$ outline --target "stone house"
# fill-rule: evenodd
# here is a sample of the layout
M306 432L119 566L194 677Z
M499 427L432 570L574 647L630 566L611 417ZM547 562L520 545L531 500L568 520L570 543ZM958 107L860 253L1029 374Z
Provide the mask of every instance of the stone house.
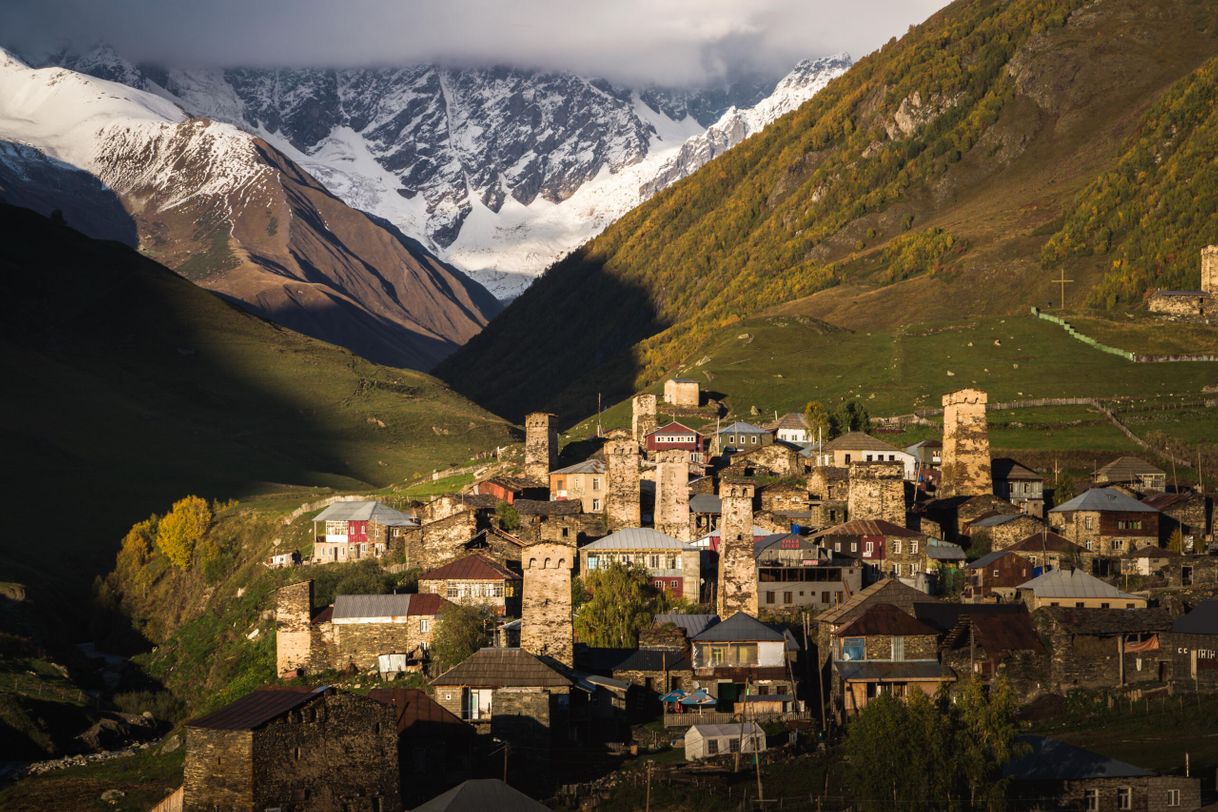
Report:
M315 614L313 610L313 584L312 580L282 587L276 594L275 620L277 673L282 677L329 670L354 669L390 673L419 669L427 661L427 650L432 641L437 620L449 603L437 594L338 595L334 604Z
M803 445L813 442L818 438L812 436L807 420L804 414L800 412L789 412L763 427L773 432L777 441L789 443L796 445Z
M1033 621L1050 654L1049 669L1044 678L1045 690L1062 693L1075 689L1119 688L1138 683L1165 682L1169 674L1170 653L1164 648L1162 636L1173 628L1173 618L1166 609L1106 609L1045 606L1032 612Z
M406 529L398 540L390 545L390 552L400 556L407 568L429 569L441 566L467 553L467 543L481 531L490 526L493 510L471 509L463 506L460 510L433 521L424 521L420 526Z
M742 421L737 421L719 429L716 435L716 440L721 454L729 448L738 451L742 451L773 443L773 435L764 429Z
M881 462L853 462L848 467L847 514L848 520L871 519L883 520L901 526L907 526L909 499L900 462L885 461Z
M1110 584L1078 569L1059 569L1046 572L1016 587L1016 597L1023 602L1032 610L1043 607L1062 607L1108 609L1131 609L1146 608L1147 598L1123 592Z
M971 522L968 527L968 535L970 540L980 534L989 538L991 551L1005 549L1037 532L1048 529L1048 524L1041 519L1027 514L999 513L988 515Z
M1211 598L1202 601L1188 613L1174 621L1170 631L1162 635L1164 648L1171 661L1170 678L1174 681L1188 683L1198 688L1205 687L1211 690L1218 688L1218 599Z
M916 458L911 454L863 432L848 432L823 444L813 455L814 466L828 466L845 468L853 463L862 462L901 462L903 477L907 480L914 481L917 464Z
M1120 574L1146 576L1165 574L1172 561L1181 558L1181 554L1155 546L1149 546L1129 552L1120 561Z
M401 809L397 721L393 708L377 700L324 687L259 689L210 714L186 723L182 809L208 811L219 809L361 810L365 812L384 812Z
M995 495L1010 502L1020 508L1021 512L1038 517L1043 517L1045 505L1044 492L1044 476L1011 458L993 458L991 462L991 471Z
M419 593L441 595L456 604L489 607L499 617L520 615L521 576L496 561L479 554L469 554L439 568L427 571L419 576L418 585Z
M882 603L896 606L911 616L915 614L915 607L924 603L937 604L941 601L892 578L885 578L850 596L844 603L821 612L815 618L817 625L817 646L819 661L822 666L830 662L835 632L860 616L872 605Z
M560 666L518 648L483 648L431 681L436 701L447 710L473 726L480 733L510 742L514 746L539 748L548 751L553 744L567 737L571 697L574 681Z
M1110 571L1111 561L1148 544L1159 544L1159 511L1114 488L1093 488L1049 511L1050 525L1059 533L1093 554L1093 569L1100 575Z
M512 532L527 545L544 541L550 541L574 546L591 533L599 535L598 531L603 524L603 518L598 514L584 514L581 502L576 500L550 501L521 499L513 505L522 523Z
M649 528L626 528L583 546L579 549L580 572L589 574L617 562L646 567L652 585L675 597L682 597L697 602L702 594L700 551L691 545Z
M832 692L835 710L846 717L856 715L873 699L885 693L903 698L918 690L929 696L935 694L943 683L955 680L954 674L938 662L938 632L895 605L875 601L856 617L833 632L833 673Z
M1098 469L1094 478L1096 484L1102 486L1125 485L1138 491L1155 492L1162 492L1166 490L1166 472L1154 465L1139 458L1131 456L1122 456Z
M865 565L871 568L873 576L864 580L873 580L875 575L890 575L913 582L919 580L919 574L924 575L932 571L926 553L929 537L922 533L883 520L857 519L815 533L810 537L819 545L841 554L860 557Z
M689 462L698 465L704 465L707 460L707 439L694 429L679 422L673 421L647 434L644 439L644 447L648 453L649 458L659 452L677 450L687 453Z
M798 452L787 445L776 443L743 448L731 454L729 463L733 472L743 476L771 476L784 478L803 474L803 462Z
M607 487L605 463L600 460L590 459L579 463L550 472L549 477L550 490L549 496L552 501L569 500L578 501L582 506L582 513L598 513L604 510Z
M863 581L863 567L859 558L834 553L797 534L787 533L770 535L755 543L760 610L765 613L779 613L805 608L824 609L841 604L851 595L861 590Z
M324 563L383 557L393 542L408 528L418 527L418 522L401 512L375 501L345 501L332 504L320 512L313 520L313 563Z
M1207 550L1207 541L1213 538L1213 502L1210 496L1192 491L1152 494L1141 501L1160 512L1160 541L1166 544L1175 530L1180 530L1182 544L1181 553L1198 553Z
M843 467L816 466L807 474L807 490L809 494L809 508L812 515L808 525L814 529L822 529L846 522L849 491L849 468Z
M691 637L694 686L705 690L717 700L716 710L730 712L746 695L795 694L796 688L791 667L798 647L793 638L743 612L739 612Z
M476 734L473 728L442 707L424 691L418 688L373 688L367 696L392 708L396 719L399 773L402 778L401 800L408 808L412 808L432 797L466 780L473 774Z
M1150 312L1173 318L1211 320L1218 311L1218 246L1210 245L1201 250L1201 284L1199 290L1154 290L1147 299L1147 305Z
M691 528L691 536L695 539L710 535L718 524L721 513L721 501L718 495L713 493L693 493L689 500L689 505Z
M1004 776L1012 780L1008 796L1016 808L1043 808L1102 811L1115 810L1135 810L1139 812L1159 812L1163 810L1196 810L1201 808L1200 779L1173 775L1162 775L1051 738L1024 735L1017 739L1024 752L1004 768Z
M963 594L964 600L970 602L993 599L1002 600L1014 599L1017 587L1029 581L1033 576L1033 567L1028 560L1007 550L999 550L990 553L965 566L966 582Z
M1034 575L1039 574L1035 570L1046 571L1052 569L1084 569L1089 568L1088 556L1085 550L1064 537L1045 528L1026 537L1004 549L1028 560L1034 568Z
M809 497L806 488L802 482L796 484L779 482L759 486L758 491L761 512L768 512L790 516L801 515L808 515L809 509Z
M696 380L680 378L665 380L663 395L663 402L674 406L690 408L697 408L700 404L700 389L699 384Z
M947 628L940 640L940 660L959 674L975 674L985 681L1001 673L1018 695L1030 700L1040 693L1043 676L1047 670L1046 651L1026 608L1019 604L992 604L961 607L953 614L956 622ZM950 604L939 604L935 609L946 607L958 608Z

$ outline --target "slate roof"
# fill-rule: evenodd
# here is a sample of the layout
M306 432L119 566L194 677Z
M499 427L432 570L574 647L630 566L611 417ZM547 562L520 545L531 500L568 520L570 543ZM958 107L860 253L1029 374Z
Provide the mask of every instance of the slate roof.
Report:
M1160 608L1134 609L1055 607L1044 607L1036 611L1046 613L1061 625L1068 632L1076 634L1109 635L1128 633L1164 632L1173 629L1173 617L1168 610Z
M660 549L683 550L692 549L688 544L651 528L624 528L609 535L583 546L581 550L599 551L604 550L647 550Z
M1082 551L1081 547L1068 539L1052 531L1037 532L1006 548L1008 551L1033 553L1042 551L1062 553L1077 553Z
M932 660L883 661L879 660L860 660L856 661L835 661L834 667L843 681L866 680L937 680L954 678L954 672L947 666Z
M655 616L655 624L660 625L667 623L672 623L683 630L687 638L692 638L714 625L720 622L718 616L714 614L697 614L663 613Z
M672 671L691 670L692 665L688 655L682 651L655 649L636 649L611 667L613 671L660 671L666 669Z
M948 632L957 625L962 617L1001 616L1018 614L1028 617L1028 611L1022 603L991 604L972 604L950 603L930 600L924 595L923 600L913 603L912 608L914 617L941 632Z
M519 580L521 576L514 573L499 563L477 553L467 555L435 569L426 572L420 575L418 580L513 580Z
M279 688L255 690L212 713L188 722L186 726L219 730L253 730L330 690L327 685L316 688Z
M1165 471L1146 461L1132 456L1122 456L1098 469L1096 476L1096 481L1121 482L1126 482L1137 479L1144 475L1165 475Z
M836 636L892 635L896 636L935 635L937 631L899 608L887 603L875 603L870 606L858 617L835 632Z
M695 494L689 498L689 508L691 513L714 514L721 514L721 498L715 494Z
M776 431L782 429L800 429L807 430L809 427L807 420L803 413L797 412L788 412L780 417L777 421L767 424L766 427L772 431Z
M1004 769L1004 775L1019 781L1075 781L1088 779L1145 777L1155 775L1151 771L1046 737L1028 735L1017 737L1017 741L1026 746L1027 750L1023 755L1011 761Z
M605 463L601 460L593 459L589 459L570 466L551 471L551 475L558 474L603 474L606 470Z
M970 528L988 528L998 526L1022 519L1037 521L1036 517L1021 513L1004 513L1002 514L992 514L976 520L969 524Z
M1044 480L1043 475L1011 458L992 458L991 465L992 476L994 480Z
M564 687L572 685L572 681L555 667L520 648L482 648L462 662L434 679L431 685L493 688L500 687Z
M414 812L498 812L547 812L547 807L497 779L470 779L415 808Z
M1148 545L1137 550L1128 552L1124 557L1128 559L1137 559L1144 558L1148 559L1169 558L1177 558L1181 556L1180 553L1153 545Z
M984 569L997 560L1007 555L1014 555L1010 550L1004 549L989 553L966 565L965 569Z
M1049 571L1020 585L1016 589L1029 589L1038 599L1053 598L1097 598L1136 599L1136 596L1125 593L1113 586L1081 570L1058 569Z
M582 504L580 500L559 500L555 501L524 499L516 499L512 505L518 514L533 516L557 516L576 515L582 512Z
M417 526L417 522L408 515L375 501L347 501L333 503L318 514L313 521L370 521L387 526Z
M427 729L429 736L439 729L439 725L450 726L451 732L473 734L473 729L430 697L425 691L413 688L396 688L382 687L373 689L367 694L370 698L395 708L397 730L399 734L416 725L420 725L419 730Z
M857 519L825 529L813 534L812 538L836 537L889 536L894 536L906 538L926 538L925 534L909 529L881 519Z
M1192 611L1173 622L1172 631L1178 633L1218 635L1218 598L1211 598L1200 602Z
M845 433L823 444L823 450L828 451L838 450L849 451L877 451L906 453L892 445L863 432L854 431Z
M963 548L956 544L936 539L931 539L927 544L926 549L926 553L929 558L933 560L952 561L964 561L967 557Z
M899 606L903 603L927 602L936 603L935 599L920 591L906 585L896 579L886 578L875 583L855 594L842 603L820 613L816 618L820 622L839 624L851 621L863 612L867 606L879 602L891 603Z
M1110 488L1091 488L1079 496L1051 509L1050 513L1067 513L1079 511L1159 512L1154 508L1145 504L1118 490Z
M737 612L727 619L704 630L691 639L698 642L719 642L786 641L786 636L744 612Z
M1184 492L1168 493L1160 493L1152 494L1140 500L1145 504L1158 510L1164 511L1178 504L1182 504L1191 501L1194 497L1203 498L1202 495L1190 492Z
M1037 634L1028 613L1026 611L994 614L961 615L971 621L976 642L987 654L1000 656L1017 651L1043 652L1045 646Z

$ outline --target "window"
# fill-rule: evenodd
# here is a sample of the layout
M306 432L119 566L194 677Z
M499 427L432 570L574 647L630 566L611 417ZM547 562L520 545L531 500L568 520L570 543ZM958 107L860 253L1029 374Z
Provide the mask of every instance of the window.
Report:
M783 603L787 605L791 604L793 601L793 596L791 591L787 591L783 593L784 597Z
M857 661L865 659L865 638L859 637L843 638L842 647L842 659L848 661Z
M775 593L771 591L766 591L766 604L771 605L775 603Z
M421 618L419 627L420 629L420 633L425 634L429 632L430 622L428 618Z
M910 546L909 553L912 555L918 555L919 545L917 540L910 540Z
M560 491L565 490L565 480L561 478L556 480L556 490Z
M831 601L831 593L828 591L822 591L820 594L820 599L822 604L829 604Z
M874 547L874 543L870 541L866 541L864 549L864 555L869 556L873 555Z
M588 555L587 560L587 564L589 571L596 570L598 567L598 556L594 555Z
M891 552L895 555L900 555L902 551L902 544L900 540L894 540L891 544Z
M736 646L736 664L741 665L755 665L758 661L758 651L757 644L749 643L751 644L743 644Z
M653 554L648 556L648 564L649 568L654 569L658 569L660 565L659 563L660 559L659 555Z
M725 646L712 646L710 650L710 662L712 666L717 666L725 663L727 650Z
M851 542L851 552L853 552L857 553L858 551L858 543L856 542Z
M739 738L734 737L729 739L729 752L734 753L740 752L740 745L741 743Z
M1085 546L1086 550L1091 551L1093 550L1093 544L1092 540L1088 540L1085 542Z
M561 538L569 538L570 527L561 527Z
M1128 787L1121 787L1117 789L1117 809L1122 810L1128 810L1132 809L1132 789Z
M459 590L457 585L450 582L447 587L446 592L449 599L458 597Z
M673 570L676 569L681 569L681 559L673 554L667 557L667 569Z
M1084 517L1084 528L1090 531L1093 527L1093 517L1089 515Z
M1098 812L1100 807L1099 800L1099 789L1086 789L1084 792L1084 809L1088 812Z
M903 661L905 657L904 637L900 636L894 636L892 639L891 651L892 649L892 659L896 661Z
M598 478L592 478L592 490L597 491L601 490L601 480Z
M1111 549L1114 551L1122 550L1124 546L1124 541L1120 539L1113 539L1111 542Z
M706 743L707 745L707 755L717 755L719 751L719 743L717 739L708 739Z
M592 501L592 509L594 512L602 509L601 500L595 497Z
M1142 524L1141 520L1118 520L1118 529L1142 529Z
M757 444L758 440L756 435L752 435L750 439L751 444Z
M1166 805L1169 807L1180 807L1180 789L1169 789L1167 792L1167 801Z

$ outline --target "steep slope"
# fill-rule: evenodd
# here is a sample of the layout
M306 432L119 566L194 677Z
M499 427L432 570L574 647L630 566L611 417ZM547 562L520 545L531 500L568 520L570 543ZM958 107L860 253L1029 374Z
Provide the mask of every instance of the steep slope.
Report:
M350 208L277 150L230 125L190 118L170 101L152 94L63 69L33 70L0 53L0 137L23 146L0 154L11 175L25 175L23 182L6 183L6 200L72 212L79 184L39 185L34 169L45 176L53 161L91 174L119 198L137 232L141 251L255 312L307 334L343 345L380 363L425 369L480 330L499 306L485 290L388 225ZM82 227L90 229L93 218L82 218ZM105 235L129 239L128 232Z
M0 435L12 464L4 466L4 486L15 526L47 528L49 543L11 544L0 559L0 581L15 580L77 602L53 603L57 611L83 605L92 578L109 570L122 535L131 524L190 492L209 498L238 498L296 487L376 488L456 463L511 440L511 428L423 373L374 365L338 347L301 336L246 313L121 244L92 240L27 210L0 205L0 288L10 308L0 327L0 369L7 384L0 408Z
M636 209L553 269L438 372L477 400L509 415L540 406L576 414L594 409L596 393L623 396L685 362L703 337L769 307L861 330L992 313L1014 313L1057 298L1039 255L1081 188L1115 165L1152 105L1167 90L1218 52L1218 7L1186 1L1110 0L1084 4L1081 0L958 0L898 40L860 61L807 104ZM1072 265L1073 297L1100 278L1105 262ZM1185 231L1194 220L1176 205L1162 221L1162 229Z
M705 89L625 88L576 75L505 67L463 68L428 65L351 70L307 69L182 70L134 66L103 46L80 56L60 58L69 67L171 98L191 113L228 122L259 134L305 168L350 205L385 218L504 297L516 296L546 266L587 240L654 191L675 180L807 98L850 62L844 56L804 62L775 87L774 77L744 76ZM684 147L686 140L710 133L714 145Z

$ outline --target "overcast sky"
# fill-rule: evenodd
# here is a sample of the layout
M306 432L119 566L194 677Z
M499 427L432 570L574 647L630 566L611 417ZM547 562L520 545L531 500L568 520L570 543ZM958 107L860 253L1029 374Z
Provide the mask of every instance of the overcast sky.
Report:
M741 66L781 73L802 58L846 51L857 59L945 4L943 0L501 0L120 0L0 0L0 42L31 55L67 45L81 48L105 41L132 60L187 66L339 66L441 62L464 64L503 64L568 70L630 83L690 84L710 80Z

